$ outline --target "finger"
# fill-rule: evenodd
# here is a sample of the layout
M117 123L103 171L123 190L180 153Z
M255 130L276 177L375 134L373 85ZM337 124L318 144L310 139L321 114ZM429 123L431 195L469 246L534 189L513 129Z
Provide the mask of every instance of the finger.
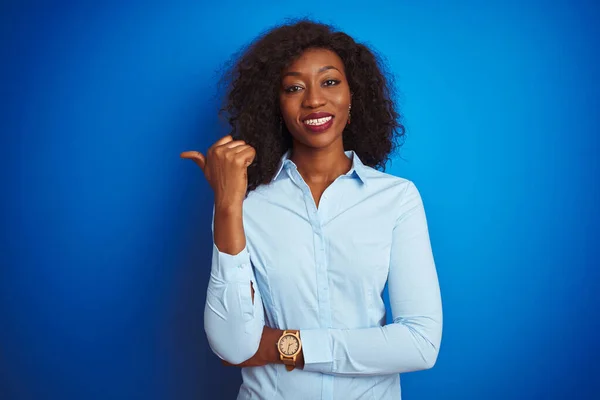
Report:
M181 158L192 159L196 159L200 153L196 151L185 151L179 154Z
M222 154L224 156L228 159L234 160L238 158L237 154L251 147L250 145L244 144L245 145L241 145L230 148L224 148Z
M241 140L237 140L229 142L228 142L219 146L220 147L224 149L230 149L238 147L243 145L247 145L247 143L245 141Z
M233 139L231 135L227 135L217 140L213 145L213 147L216 147L221 145L232 141Z
M253 147L251 146L246 144L246 145L239 146L235 147L232 149L230 150L235 154L237 154L247 149Z
M249 147L237 153L237 157L241 158L245 161L244 165L248 166L251 165L254 160L256 155L256 151L253 147L249 146Z
M191 159L192 160L204 171L204 169L206 162L204 155L202 153L195 151L185 151L187 152L182 152L180 155L181 158Z

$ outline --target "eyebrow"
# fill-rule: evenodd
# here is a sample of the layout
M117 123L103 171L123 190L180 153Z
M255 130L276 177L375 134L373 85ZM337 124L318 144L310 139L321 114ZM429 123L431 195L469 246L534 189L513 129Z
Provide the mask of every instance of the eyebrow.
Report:
M317 73L321 73L327 70L334 69L339 71L336 67L329 65L330 66L325 66L319 69ZM299 72L297 72L291 71L293 72L288 72L283 75L283 77L288 76L299 76L303 75Z

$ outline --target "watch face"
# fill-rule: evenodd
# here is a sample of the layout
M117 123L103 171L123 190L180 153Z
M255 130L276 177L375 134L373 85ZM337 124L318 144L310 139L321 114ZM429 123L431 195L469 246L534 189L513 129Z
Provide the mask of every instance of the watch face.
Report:
M299 347L299 342L296 336L290 334L288 335L284 335L279 342L279 349L283 355L288 356L292 356L298 351Z

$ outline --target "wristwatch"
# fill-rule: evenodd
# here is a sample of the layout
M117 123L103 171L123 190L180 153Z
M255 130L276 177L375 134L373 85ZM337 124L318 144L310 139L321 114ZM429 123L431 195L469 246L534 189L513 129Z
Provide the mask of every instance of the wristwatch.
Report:
M292 371L295 367L296 363L296 359L301 350L302 346L298 330L285 330L282 335L279 339L277 343L277 348L280 354L280 360L285 364L288 371Z

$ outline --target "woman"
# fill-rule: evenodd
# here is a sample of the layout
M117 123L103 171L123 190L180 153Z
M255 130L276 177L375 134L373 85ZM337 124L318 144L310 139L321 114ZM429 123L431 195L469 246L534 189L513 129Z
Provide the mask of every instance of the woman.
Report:
M180 156L194 160L203 171L215 194L213 228L214 240L212 266L205 311L205 327L210 347L224 362L242 367L243 382L237 399L400 399L400 373L431 368L436 361L441 340L442 312L439 286L421 197L413 182L378 171L405 134L379 61L367 47L328 26L306 21L275 28L260 37L243 53L228 75L230 84L226 104L233 133L218 140L205 155L191 150ZM382 293L387 282L393 322L385 326L385 310Z

